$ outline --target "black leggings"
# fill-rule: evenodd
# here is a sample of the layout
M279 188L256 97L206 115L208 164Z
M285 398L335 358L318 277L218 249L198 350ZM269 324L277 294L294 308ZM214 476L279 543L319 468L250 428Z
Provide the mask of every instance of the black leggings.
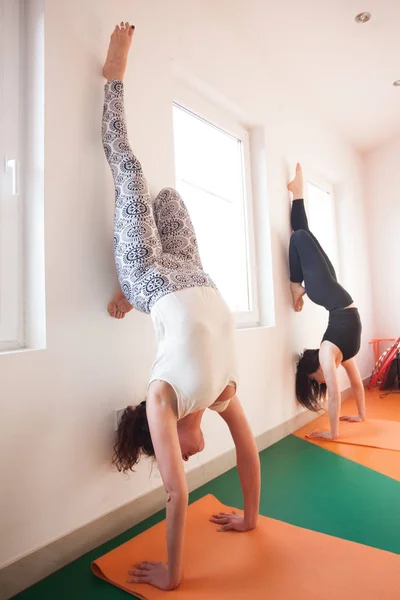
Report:
M313 302L324 307L329 311L344 308L352 304L353 300L346 290L338 283L333 265L315 237L310 231L303 200L296 200L292 202L291 223L293 233L290 240L289 254L290 282L304 284L307 295Z

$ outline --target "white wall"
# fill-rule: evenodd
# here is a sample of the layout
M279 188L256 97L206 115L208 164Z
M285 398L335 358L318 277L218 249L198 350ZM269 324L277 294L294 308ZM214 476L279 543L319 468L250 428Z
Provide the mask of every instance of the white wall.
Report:
M400 138L398 137L368 155L365 159L365 165L369 231L369 252L372 272L374 321L376 337L400 337L399 301L400 297L400 280L398 276L399 236L400 211L399 192Z
M367 244L364 223L365 200L361 187L360 162L354 152L334 132L300 106L301 99L284 91L273 71L253 53L251 41L240 37L240 22L233 19L228 1L196 0L188 3L183 0L156 0L133 4L131 0L70 0L67 11L62 0L46 3L46 131L45 196L47 328L47 350L0 357L2 416L0 423L1 538L0 567L161 484L158 476L149 476L149 463L142 463L135 474L127 478L109 469L113 432L112 409L140 400L144 395L155 348L150 318L136 313L119 322L108 317L105 307L116 285L112 252L113 188L100 140L103 83L100 72L111 28L123 18L133 21L137 27L127 77L127 108L131 139L145 169L152 188L174 184L171 100L174 88L171 59L239 107L250 124L265 126L270 219L273 262L276 327L238 332L241 383L240 394L255 434L274 427L295 414L293 355L308 345L318 346L328 318L324 311L310 306L299 316L291 308L288 284L287 251L289 236L288 161L300 160L326 173L338 186L338 219L342 281L359 304L364 323L364 339L359 361L363 377L370 371L370 352L365 342L372 334ZM206 451L189 466L195 467L229 449L232 444L217 415L207 415L205 422ZM288 43L283 31L282 47Z

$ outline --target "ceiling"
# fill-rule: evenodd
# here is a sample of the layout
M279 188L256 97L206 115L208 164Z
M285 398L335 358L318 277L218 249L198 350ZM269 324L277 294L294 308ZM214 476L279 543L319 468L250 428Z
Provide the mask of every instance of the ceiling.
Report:
M295 95L335 126L358 150L366 152L380 145L388 139L400 134L400 88L393 87L393 81L400 79L400 0L248 0L231 3L231 10L236 12L244 32L249 33L258 51ZM372 19L363 25L355 23L355 16L364 10L372 13Z

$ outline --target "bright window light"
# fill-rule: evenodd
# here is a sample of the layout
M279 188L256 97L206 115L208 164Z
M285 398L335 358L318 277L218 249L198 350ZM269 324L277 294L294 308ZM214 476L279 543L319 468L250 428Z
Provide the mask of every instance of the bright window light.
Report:
M212 277L231 309L236 315L239 323L255 324L257 320L257 302L255 286L255 267L251 261L250 245L253 241L248 216L250 198L248 183L246 179L246 164L248 149L245 130L238 136L226 131L175 103L173 109L175 144L175 156L177 187L189 210L195 229L204 268Z
M310 230L315 235L334 266L337 276L338 274L338 258L335 219L335 213L333 191L330 185L318 185L308 180L307 185L307 197L308 211L307 211Z

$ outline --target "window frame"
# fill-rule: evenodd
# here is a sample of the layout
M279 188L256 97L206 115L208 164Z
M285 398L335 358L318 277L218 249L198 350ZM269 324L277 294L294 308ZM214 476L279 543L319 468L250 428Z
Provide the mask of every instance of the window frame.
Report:
M0 128L3 133L0 140L0 309L0 352L18 350L24 346L23 266L23 218L20 174L21 166L23 119L23 74L22 70L23 60L22 36L24 11L21 0L11 2L0 0Z
M304 189L307 216L311 215L308 188L308 183L309 183L329 194L332 202L332 222L334 241L334 257L329 256L330 259L335 269L336 274L339 279L340 270L338 237L336 213L336 205L334 185L331 181L319 173L307 168L304 180L305 184ZM322 246L325 251L323 240L319 240Z
M232 311L237 328L255 327L260 325L260 315L259 308L256 252L254 218L254 210L252 193L251 166L250 133L233 114L211 102L195 91L180 84L175 91L172 101L172 130L173 140L175 140L173 118L173 111L176 106L226 134L230 135L241 142L242 168L244 197L242 205L245 228L245 239L247 263L247 281L250 310L246 311ZM174 166L175 184L177 181L176 156L174 151Z

